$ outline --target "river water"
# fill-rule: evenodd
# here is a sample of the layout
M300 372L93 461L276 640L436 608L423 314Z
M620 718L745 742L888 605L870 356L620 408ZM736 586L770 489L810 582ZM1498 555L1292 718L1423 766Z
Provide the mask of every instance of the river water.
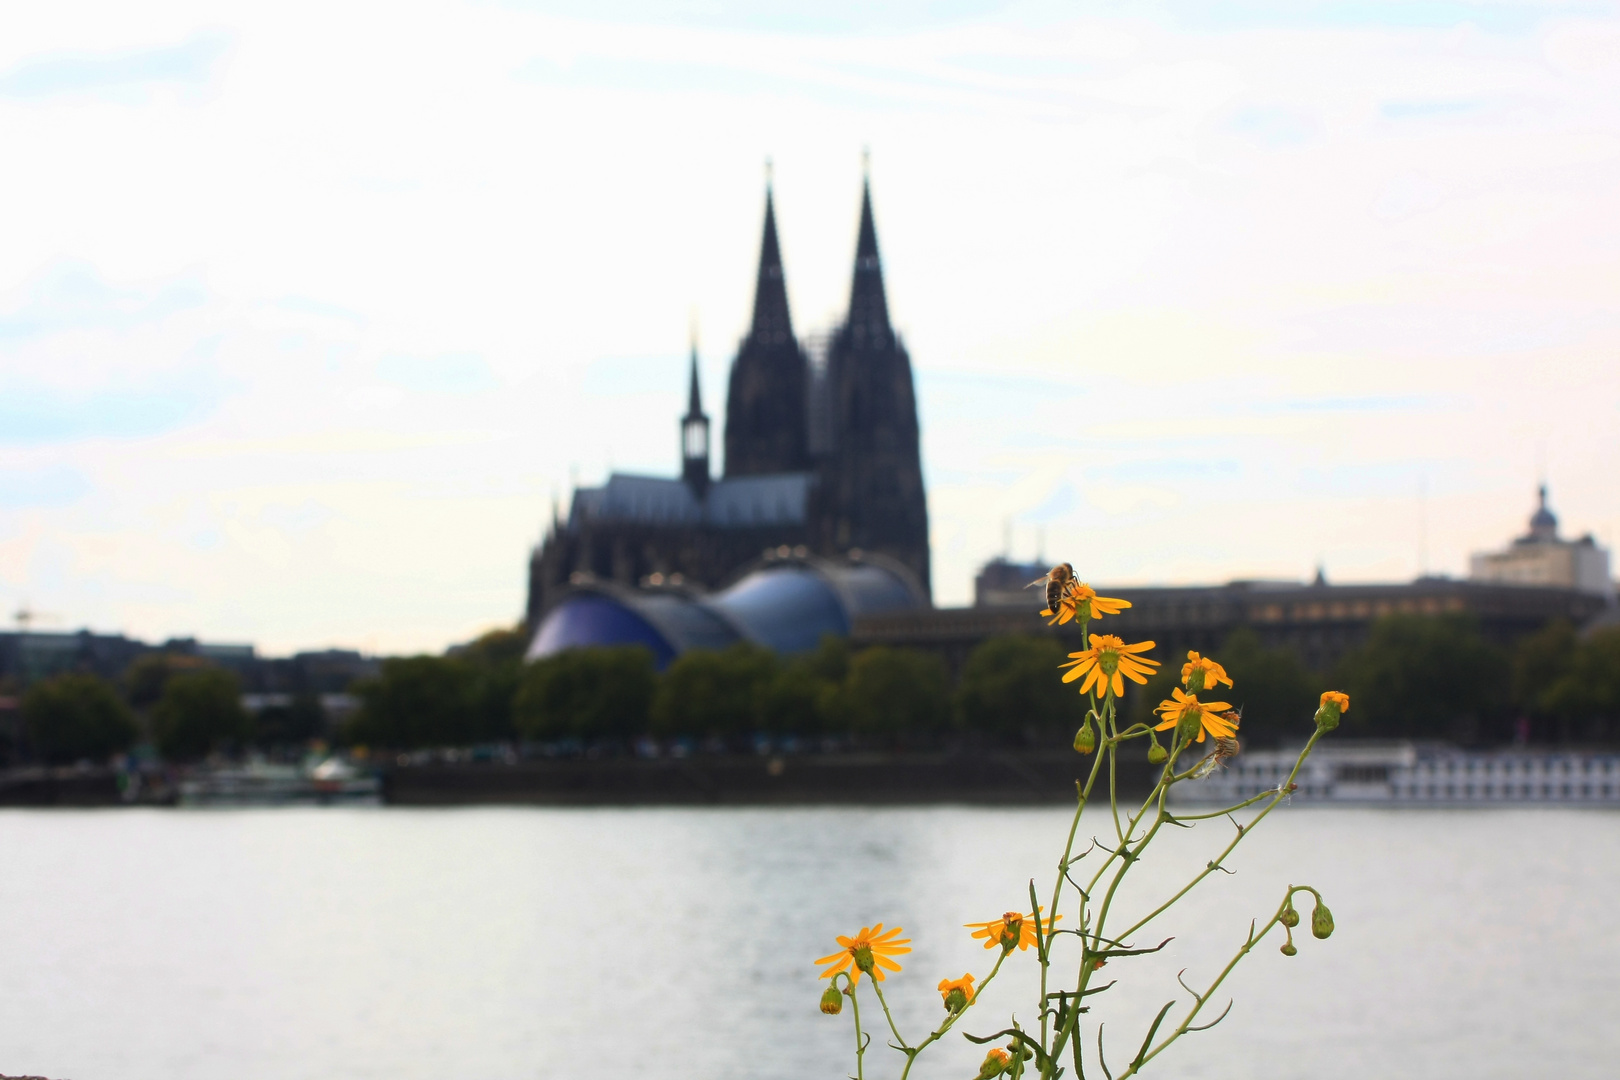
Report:
M837 948L832 937L878 921L904 926L916 949L885 985L903 1034L914 1039L940 1019L939 979L988 970L990 955L960 925L1026 905L1031 875L1047 890L1070 815L1060 809L449 809L14 811L0 812L0 1072L89 1080L173 1080L468 1077L829 1078L853 1074L851 1015L822 1016L814 959ZM1179 994L1175 972L1204 985L1242 940L1250 917L1270 915L1287 883L1312 883L1328 897L1338 929L1328 942L1302 936L1291 960L1269 939L1242 963L1218 996L1237 1000L1223 1025L1183 1039L1146 1074L1206 1078L1607 1078L1620 1074L1620 815L1584 809L1402 810L1283 807L1183 907L1137 936L1139 945L1178 935L1161 954L1109 964L1118 986L1094 1000L1115 1073L1134 1051L1158 1007ZM1140 908L1212 857L1232 833L1224 821L1173 834L1138 866L1115 909ZM988 1035L1014 1013L1032 1020L1033 954L1018 954L958 1029ZM968 1079L984 1053L953 1033L920 1060L912 1076ZM899 1059L878 1036L867 1056L867 1077L898 1075ZM1107 836L1112 823L1088 813L1081 835ZM876 1002L863 992L863 1021L881 1022Z

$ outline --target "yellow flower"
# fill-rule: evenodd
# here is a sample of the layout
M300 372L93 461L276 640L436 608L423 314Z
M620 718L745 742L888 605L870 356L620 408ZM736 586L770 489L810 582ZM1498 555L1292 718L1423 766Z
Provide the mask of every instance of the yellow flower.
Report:
M1048 625L1068 623L1082 613L1088 618L1099 618L1104 615L1118 614L1122 609L1132 607L1131 603L1122 599L1101 597L1086 583L1072 582L1067 585L1059 600L1056 612L1049 608L1042 611L1040 615L1052 617Z
M1087 676L1079 691L1084 695L1094 689L1105 695L1110 692L1118 698L1125 691L1122 676L1144 685L1159 661L1133 655L1156 647L1154 641L1126 645L1122 639L1113 635L1089 635L1091 649L1069 654L1072 662L1059 666L1072 669L1062 677L1065 683Z
M1185 719L1196 717L1198 722L1196 742L1204 742L1206 733L1219 737L1229 738L1235 734L1237 727L1236 720L1224 715L1233 707L1227 702L1200 702L1195 694L1188 694L1178 687L1173 689L1173 699L1163 700L1155 710L1164 720L1154 728L1161 731L1176 727Z
M970 937L985 939L985 948L992 949L1000 945L1010 950L1014 945L1023 951L1036 943L1035 924L1036 914L1025 915L1014 911L1004 913L1001 919L983 923L963 924L974 931ZM1052 924L1063 917L1059 914L1049 920L1045 933L1051 934Z
M944 1007L951 1012L959 1012L973 999L974 993L973 983L974 978L969 972L957 980L942 980L937 987L942 994Z
M1319 703L1319 707L1328 705L1331 701L1338 706L1339 713L1347 712L1350 706L1350 700L1347 694L1335 691L1327 691L1322 694Z
M1181 677L1183 687L1190 687L1190 681L1195 671L1201 671L1203 675L1203 686L1199 688L1213 690L1218 683L1225 683L1229 688L1233 685L1224 668L1218 663L1206 657L1202 657L1195 651L1188 651L1188 663L1183 665Z
M818 977L829 978L854 966L850 973L851 987L858 984L861 972L867 972L880 982L885 978L884 969L898 972L902 967L890 957L910 953L910 939L895 939L903 930L898 926L884 932L882 923L871 928L864 927L853 937L838 936L836 940L842 948L837 952L813 962L818 965L829 965Z

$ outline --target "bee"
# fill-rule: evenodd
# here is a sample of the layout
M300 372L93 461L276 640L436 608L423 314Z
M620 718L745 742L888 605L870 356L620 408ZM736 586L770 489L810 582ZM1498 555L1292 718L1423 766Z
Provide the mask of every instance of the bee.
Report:
M1048 610L1056 611L1064 592L1076 581L1072 564L1065 562L1056 565L1043 577L1029 583L1026 588L1045 584L1046 605Z

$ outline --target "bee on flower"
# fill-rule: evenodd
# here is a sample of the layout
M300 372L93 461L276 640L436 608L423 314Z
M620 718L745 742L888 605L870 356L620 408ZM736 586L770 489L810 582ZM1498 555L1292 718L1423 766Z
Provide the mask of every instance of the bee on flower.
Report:
M1064 625L1076 618L1095 619L1107 615L1112 615L1132 606L1131 602L1120 599L1099 596L1089 585L1073 578L1071 568L1066 582L1060 589L1054 590L1052 583L1048 580L1048 607L1039 614L1050 619L1048 625Z
M1059 666L1070 669L1062 678L1065 683L1086 677L1080 688L1080 694L1095 692L1106 696L1110 692L1117 698L1124 694L1124 677L1144 686L1160 662L1138 655L1155 647L1154 640L1128 645L1116 635L1089 635L1090 649L1069 654L1070 662Z
M836 937L841 950L813 962L818 965L830 965L820 973L820 978L830 978L840 972L849 972L851 989L858 983L861 973L870 974L877 982L885 979L884 969L898 973L902 966L891 958L911 952L910 939L897 938L903 929L897 926L884 932L883 923L871 927L863 927L856 935Z

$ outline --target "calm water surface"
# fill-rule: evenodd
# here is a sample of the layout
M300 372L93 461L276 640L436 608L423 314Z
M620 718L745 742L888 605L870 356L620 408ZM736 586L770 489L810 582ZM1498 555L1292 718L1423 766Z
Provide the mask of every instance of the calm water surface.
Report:
M1048 887L1069 815L1056 809L348 809L344 810L0 812L0 1071L89 1080L218 1080L230 1078L840 1077L852 1073L850 1016L821 1016L813 959L833 950L832 936L880 920L905 926L917 949L887 984L907 1035L939 1019L938 980L988 968L987 956L959 925L1023 905L1031 875ZM1221 1027L1183 1040L1149 1075L1213 1078L1517 1077L1608 1078L1620 1074L1620 917L1620 816L1602 811L1297 809L1275 812L1188 906L1141 943L1180 934L1161 955L1109 965L1122 984L1098 1000L1116 1073L1160 1005L1178 995L1175 972L1205 983L1290 881L1317 884L1330 900L1339 929L1327 943L1305 936L1292 960L1263 944L1226 984L1237 1005ZM1127 904L1140 904L1213 855L1231 831L1225 823L1173 835L1174 847L1140 865ZM1009 1010L1029 1019L1031 955L1021 953L960 1027L981 1035L1002 1027ZM912 1072L915 1077L970 1077L983 1053L953 1034ZM868 1056L868 1077L899 1072L880 1038Z

